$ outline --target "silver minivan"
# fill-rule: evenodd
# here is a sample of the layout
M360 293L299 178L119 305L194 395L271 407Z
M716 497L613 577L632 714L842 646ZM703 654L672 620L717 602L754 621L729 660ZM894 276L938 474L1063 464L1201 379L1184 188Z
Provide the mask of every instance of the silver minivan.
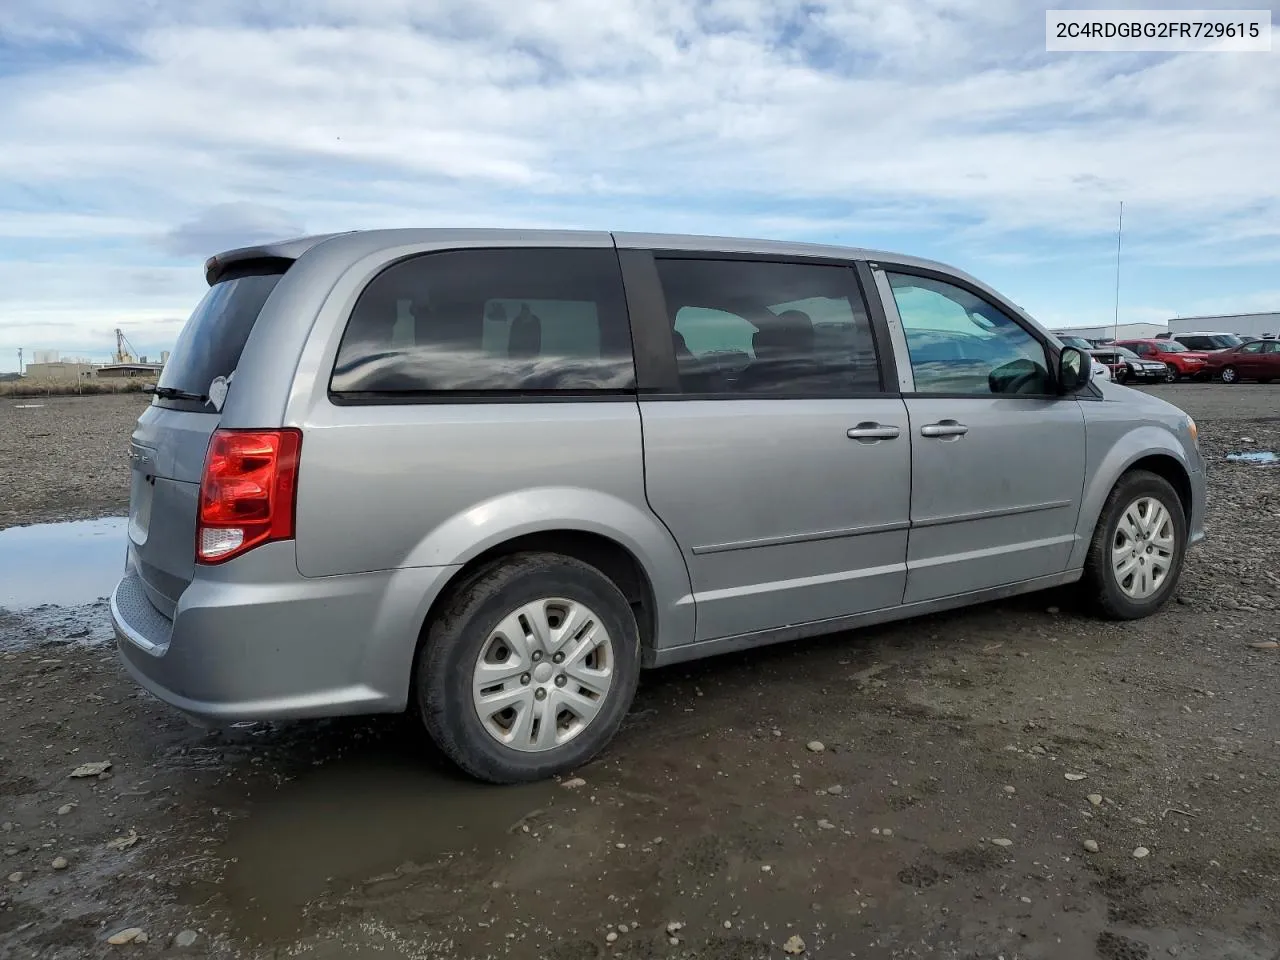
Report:
M1205 472L1192 419L1166 402L1092 377L1088 355L1059 343L1010 301L961 271L914 257L840 247L671 235L425 229L351 232L231 250L206 262L209 290L186 325L131 441L132 487L126 572L110 602L122 662L146 689L203 722L410 711L446 754L470 775L502 783L568 771L595 755L619 729L643 668L929 613L1077 581L1101 615L1124 619L1150 615L1173 594L1187 546L1203 537Z

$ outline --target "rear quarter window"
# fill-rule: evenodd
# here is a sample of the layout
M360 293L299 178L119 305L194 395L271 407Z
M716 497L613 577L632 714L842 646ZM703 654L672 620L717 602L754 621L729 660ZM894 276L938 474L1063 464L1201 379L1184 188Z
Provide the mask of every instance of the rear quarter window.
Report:
M525 248L446 251L421 255L392 265L375 277L361 294L346 327L329 383L334 397L392 402L420 397L478 394L624 393L634 390L635 378L629 327L619 266L613 250Z

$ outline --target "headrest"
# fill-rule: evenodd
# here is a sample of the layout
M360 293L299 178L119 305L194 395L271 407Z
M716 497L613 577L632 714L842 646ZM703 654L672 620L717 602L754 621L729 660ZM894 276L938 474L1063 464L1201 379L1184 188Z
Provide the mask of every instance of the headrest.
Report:
M752 320L759 327L753 337L753 344L757 357L764 355L795 357L806 357L812 354L815 336L812 321L808 315L798 310L788 310L776 316Z
M524 304L509 328L508 357L535 357L541 354L541 320Z

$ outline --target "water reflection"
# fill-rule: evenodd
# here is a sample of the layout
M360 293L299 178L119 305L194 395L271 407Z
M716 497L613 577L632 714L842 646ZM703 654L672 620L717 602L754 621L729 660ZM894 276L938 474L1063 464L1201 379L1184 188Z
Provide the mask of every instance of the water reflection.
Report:
M1229 453L1226 458L1228 461L1243 462L1266 466L1280 464L1280 457L1275 452L1267 451L1253 451L1241 453Z
M127 518L112 517L92 520L13 527L0 530L0 607L15 611L29 610L43 605L76 606L89 603L109 595L121 575L127 544Z
M452 852L492 853L507 843L514 824L553 802L556 786L546 782L506 788L482 784L424 762L422 754L394 737L379 746L366 745L351 756L323 764L285 787L249 804L248 815L234 824L221 852L230 863L218 891L240 934L259 941L290 940L305 928L306 903L326 892L342 893L407 869L410 884L415 867Z

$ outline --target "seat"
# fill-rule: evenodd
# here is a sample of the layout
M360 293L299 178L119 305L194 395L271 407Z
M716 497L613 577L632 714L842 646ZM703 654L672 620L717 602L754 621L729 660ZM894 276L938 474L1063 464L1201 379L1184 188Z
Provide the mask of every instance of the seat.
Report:
M541 350L541 320L529 308L527 304L523 304L520 311L511 323L508 335L508 358L527 358L540 356Z
M815 333L812 319L800 310L789 310L777 315L768 314L751 320L758 328L752 340L755 358L736 380L736 389L745 392L767 391L786 388L797 379L809 378L815 371Z

